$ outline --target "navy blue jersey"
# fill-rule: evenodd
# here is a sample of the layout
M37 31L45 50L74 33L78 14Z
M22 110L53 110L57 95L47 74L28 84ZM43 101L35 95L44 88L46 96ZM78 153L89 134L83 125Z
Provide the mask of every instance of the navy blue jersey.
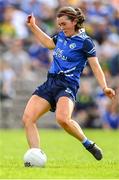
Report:
M64 73L67 80L72 82L73 81L79 83L80 76L85 66L86 66L88 56L89 57L94 57L96 56L96 52L94 44L89 36L87 36L84 29L81 29L78 34L71 37L67 37L62 31L53 37L53 40L56 45L55 50L54 48L53 59L52 64L50 70L49 68L49 73L57 74L62 73Z

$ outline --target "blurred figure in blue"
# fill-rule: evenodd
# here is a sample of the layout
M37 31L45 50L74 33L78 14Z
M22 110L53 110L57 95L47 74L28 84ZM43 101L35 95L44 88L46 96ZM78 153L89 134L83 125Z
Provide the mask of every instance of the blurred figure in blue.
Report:
M28 51L30 56L31 62L31 63L33 70L39 70L39 68L47 68L45 69L49 68L50 65L50 61L49 52L48 48L47 48L43 46L38 42L37 38L33 38L33 42L30 46L29 50Z
M102 121L103 125L103 128L111 129L115 129L119 128L119 96L118 96L116 96L113 101L113 103L111 102L109 102L106 108L106 110L103 116L103 123ZM117 89L117 95L118 95L119 91L119 86Z

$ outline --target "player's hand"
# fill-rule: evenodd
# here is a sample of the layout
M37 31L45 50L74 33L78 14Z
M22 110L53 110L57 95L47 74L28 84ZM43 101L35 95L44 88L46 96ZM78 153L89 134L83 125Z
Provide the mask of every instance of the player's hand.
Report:
M114 98L116 94L114 90L110 88L107 87L103 89L105 95L109 97L111 99L113 99Z
M33 14L29 15L28 14L27 20L28 21L26 21L28 26L33 27L35 24L35 18Z

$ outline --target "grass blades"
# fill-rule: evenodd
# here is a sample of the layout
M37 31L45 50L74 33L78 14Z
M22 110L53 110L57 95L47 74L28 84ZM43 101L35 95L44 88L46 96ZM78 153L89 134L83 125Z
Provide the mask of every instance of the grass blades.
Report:
M23 160L23 154L27 151L28 147L26 140L25 134L23 130L0 130L0 179L59 179L115 179L119 179L119 131L114 131L96 130L90 129L92 130L84 130L85 134L94 141L103 149L104 153L104 159L100 161L96 161L90 153L86 151L79 141L72 137L62 130L55 130L44 129L40 130L41 142L41 147L48 157L48 161L45 168L28 168L24 167Z

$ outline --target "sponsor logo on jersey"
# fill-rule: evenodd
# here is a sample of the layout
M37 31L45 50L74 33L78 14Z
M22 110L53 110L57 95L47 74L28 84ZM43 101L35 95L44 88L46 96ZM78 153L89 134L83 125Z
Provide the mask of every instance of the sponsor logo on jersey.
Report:
M77 46L75 45L77 44L73 43L69 45L70 49L73 49Z
M63 55L63 50L62 50L59 48L57 48L54 52L54 54L53 55L59 58L60 58L65 61L67 60L67 57Z

